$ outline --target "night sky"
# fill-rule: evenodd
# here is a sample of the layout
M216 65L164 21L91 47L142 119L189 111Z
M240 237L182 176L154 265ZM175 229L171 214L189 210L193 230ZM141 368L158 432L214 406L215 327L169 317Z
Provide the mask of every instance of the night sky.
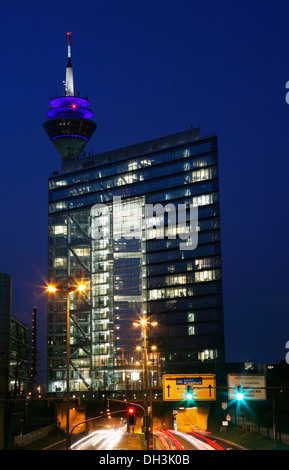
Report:
M139 0L51 1L47 2L11 0L2 3L0 11L1 71L0 101L1 105L1 200L0 271L11 275L13 286L12 308L14 317L31 327L33 306L38 306L39 344L42 358L45 354L46 297L43 293L47 272L48 179L52 172L60 169L60 158L42 127L51 97L63 95L67 54L67 30L72 33L72 60L75 90L89 97L97 128L85 151L97 153L171 134L200 125L201 135L218 133L219 153L226 361L279 362L285 358L285 345L289 337L289 299L288 212L289 106L285 101L286 91L285 86L289 78L289 6L287 1L247 1Z

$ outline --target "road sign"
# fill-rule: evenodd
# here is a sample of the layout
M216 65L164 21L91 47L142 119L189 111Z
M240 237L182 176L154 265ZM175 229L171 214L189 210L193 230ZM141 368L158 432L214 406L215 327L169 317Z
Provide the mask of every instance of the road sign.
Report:
M189 385L193 396L192 401L207 401L216 400L216 391L215 374L204 374L200 375L194 374L172 374L164 374L162 378L163 382L163 400L168 401L178 401L185 400L188 387Z
M232 374L228 374L228 399L232 400L236 399L236 395L237 391L241 389L244 396L244 400L266 400L266 390L265 375L252 375Z

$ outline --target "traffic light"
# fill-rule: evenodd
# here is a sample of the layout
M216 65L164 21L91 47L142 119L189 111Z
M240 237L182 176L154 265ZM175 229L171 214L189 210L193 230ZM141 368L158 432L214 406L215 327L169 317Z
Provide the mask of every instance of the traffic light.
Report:
M134 426L136 423L136 418L135 409L133 407L129 407L127 411L127 424L130 425Z
M193 398L192 388L189 384L189 386L187 386L186 399L188 400L192 400Z

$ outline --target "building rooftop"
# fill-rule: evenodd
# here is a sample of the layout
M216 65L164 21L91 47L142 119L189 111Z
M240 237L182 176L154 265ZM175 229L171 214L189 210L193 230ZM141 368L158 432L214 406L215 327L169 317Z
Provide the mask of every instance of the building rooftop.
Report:
M173 146L187 143L200 138L200 127L196 128L192 128L188 130L162 137L136 144L105 152L98 154L92 155L72 161L63 162L61 168L61 173L66 173L83 169L100 164L107 163L125 158L157 151Z

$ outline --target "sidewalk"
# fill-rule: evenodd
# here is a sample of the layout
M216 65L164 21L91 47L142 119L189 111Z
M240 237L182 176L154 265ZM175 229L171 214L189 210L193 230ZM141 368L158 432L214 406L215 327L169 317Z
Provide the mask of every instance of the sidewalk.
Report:
M138 434L126 433L125 435L124 433L120 441L117 446L114 450L142 450L141 446L141 442L140 435Z

